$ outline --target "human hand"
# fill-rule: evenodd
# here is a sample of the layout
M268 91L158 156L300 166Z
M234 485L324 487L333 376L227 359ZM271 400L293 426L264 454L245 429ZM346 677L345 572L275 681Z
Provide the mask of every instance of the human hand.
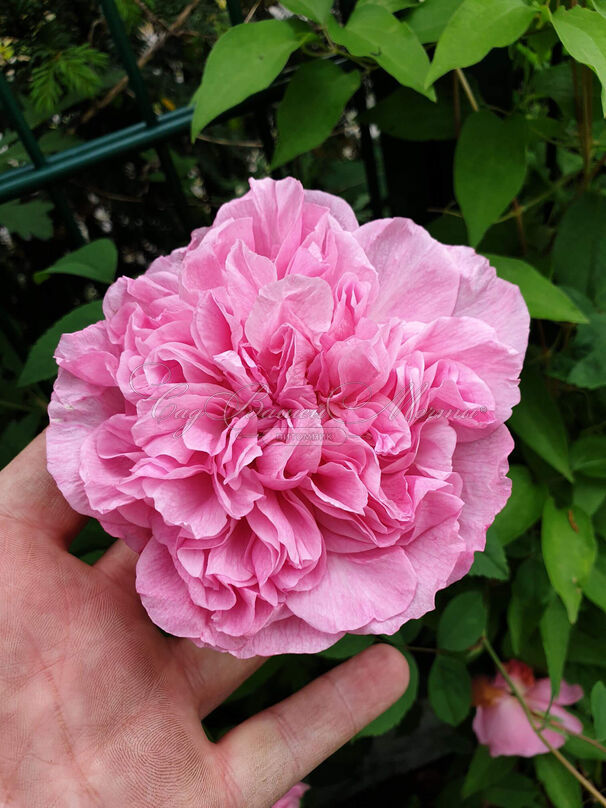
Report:
M0 475L0 723L3 741L0 756L0 805L22 808L85 808L92 806L143 808L267 808L402 694L409 679L404 657L388 645L376 645L324 675L285 700L240 724L214 745L205 737L200 722L264 661L260 658L245 660L194 646L189 640L164 637L146 615L133 585L137 555L119 541L92 567L66 552L68 545L86 520L69 508L46 469L45 440L41 434Z

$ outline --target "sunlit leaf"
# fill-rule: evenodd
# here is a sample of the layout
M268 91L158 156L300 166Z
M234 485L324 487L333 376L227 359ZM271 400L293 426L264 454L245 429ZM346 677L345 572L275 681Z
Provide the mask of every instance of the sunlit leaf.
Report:
M278 140L272 162L272 168L279 166L297 156L318 146L328 137L339 120L345 106L360 84L360 73L356 70L345 72L329 61L315 60L300 66L289 84L283 99L278 108L277 115Z

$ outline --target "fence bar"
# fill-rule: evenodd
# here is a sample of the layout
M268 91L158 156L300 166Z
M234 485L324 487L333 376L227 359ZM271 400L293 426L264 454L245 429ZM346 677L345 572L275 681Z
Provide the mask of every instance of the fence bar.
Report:
M157 118L157 122L152 128L140 122L47 157L45 167L37 169L30 165L12 169L0 174L0 202L17 197L21 194L38 188L54 180L70 176L85 168L128 152L151 146L168 139L175 135L189 130L193 114L193 107L184 107L165 113ZM262 103L270 104L280 100L287 84L287 79L279 78L265 90L250 97L240 104L217 117L216 122L225 121L252 112Z
M189 128L193 110L187 109L178 111L182 114L168 113L162 116L153 128L138 124L89 142L86 147L74 147L58 154L50 156L41 168L30 165L10 170L0 175L0 202L38 188L51 182L73 174L87 167L127 152L147 147Z
M127 72L130 84L134 92L140 111L147 126L153 128L157 126L158 120L153 108L148 91L138 66L135 55L131 47L125 27L115 4L114 0L101 0L101 6L116 48ZM173 196L180 218L180 223L184 230L188 231L190 223L190 213L186 198L167 145L162 144L156 148L160 160L161 166Z
M45 169L47 161L31 129L28 125L5 77L0 72L0 98L9 118L32 161L34 172L39 172ZM50 187L48 192L64 223L71 241L77 246L83 245L84 240L64 193L58 189Z

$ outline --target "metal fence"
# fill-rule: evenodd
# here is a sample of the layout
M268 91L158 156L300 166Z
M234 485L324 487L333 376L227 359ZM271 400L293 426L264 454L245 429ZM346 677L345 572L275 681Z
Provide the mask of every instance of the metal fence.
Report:
M31 128L28 124L6 78L0 74L0 98L8 119L18 135L31 160L30 164L0 173L0 203L16 198L26 193L46 189L67 229L71 241L76 247L84 242L66 194L59 182L89 167L143 148L152 147L156 149L174 204L185 229L189 230L189 212L187 202L167 144L168 138L189 130L194 109L189 105L158 116L154 111L147 88L114 0L99 0L112 39L124 67L141 116L140 122L52 155L44 155ZM252 111L267 158L271 157L273 142L267 111L270 104L281 96L285 82L279 79L270 87L217 119L224 120ZM372 211L376 215L380 215L381 205L377 167L372 141L368 127L360 125L361 150ZM239 0L226 0L231 25L243 24L243 15ZM357 92L354 102L360 112L366 108L365 90Z

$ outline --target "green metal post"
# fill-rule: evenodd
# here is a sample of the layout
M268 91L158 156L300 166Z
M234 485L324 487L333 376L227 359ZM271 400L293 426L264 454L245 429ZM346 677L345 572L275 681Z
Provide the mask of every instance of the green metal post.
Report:
M131 47L125 27L115 4L114 0L101 0L101 6L109 27L114 43L126 70L140 110L147 126L151 128L157 126L158 120L156 116L142 75L139 69L135 55ZM180 223L186 233L190 230L190 214L186 198L180 183L168 146L160 143L156 148L164 174L171 189L176 206L181 219Z
M8 116L35 167L39 170L45 168L47 161L45 155L43 154L31 129L28 125L5 77L0 72L0 98ZM78 227L65 195L62 191L51 186L47 189L52 200L65 224L69 237L75 246L80 246L85 242Z

